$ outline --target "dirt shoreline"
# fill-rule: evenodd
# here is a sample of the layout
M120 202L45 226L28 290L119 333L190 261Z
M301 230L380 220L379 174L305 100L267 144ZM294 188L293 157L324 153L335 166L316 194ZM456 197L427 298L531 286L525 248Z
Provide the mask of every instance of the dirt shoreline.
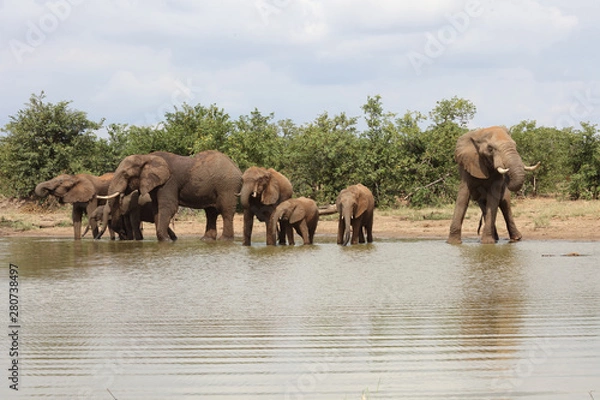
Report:
M552 199L517 199L512 202L516 222L525 240L567 240L600 241L600 201L563 201ZM440 208L385 210L376 210L373 230L375 239L447 239L452 213L452 205ZM70 206L64 206L52 211L45 211L29 203L5 200L0 203L0 237L72 237L73 231L70 214ZM202 212L186 211L176 216L173 229L179 237L200 237L204 230L205 219ZM475 205L468 210L463 227L463 240L477 240L477 229L481 212ZM320 237L334 237L337 230L337 215L321 216L317 229L315 242ZM242 214L237 214L234 221L235 241L242 240ZM264 235L264 224L256 221L253 230L253 240L260 240ZM508 239L504 222L500 216L497 225L501 239ZM154 238L154 227L150 224L145 224L146 238ZM218 231L221 232L221 218L218 222ZM302 242L298 236L297 244Z

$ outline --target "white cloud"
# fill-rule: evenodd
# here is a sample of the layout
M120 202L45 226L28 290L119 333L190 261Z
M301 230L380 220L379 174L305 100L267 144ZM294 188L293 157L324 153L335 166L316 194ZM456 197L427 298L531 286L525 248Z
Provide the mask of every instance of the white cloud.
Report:
M29 0L5 0L0 15L0 84L4 91L0 103L0 126L24 104L30 95L44 90L51 101L74 100L73 106L86 112L95 119L106 117L109 121L134 123L160 118L162 110L182 102L216 104L234 116L259 108L263 113L276 112L276 118L292 118L299 124L313 119L323 111L342 112L357 116L368 95L382 94L385 108L402 115L407 109L428 112L438 100L456 95L471 99L478 108L476 124L518 123L520 119L556 121L580 88L572 82L595 82L597 59L595 52L600 12L591 0L574 0L566 5L556 0L425 0L418 2L387 0L250 0L167 1L163 0L51 0L44 2ZM443 42L417 75L407 56L410 52L425 54L430 37ZM9 43L19 41L30 47L17 58ZM45 31L39 21L54 16L58 23ZM480 11L463 18L474 2L480 5ZM32 44L36 28L45 37ZM58 4L69 4L61 12L51 9Z

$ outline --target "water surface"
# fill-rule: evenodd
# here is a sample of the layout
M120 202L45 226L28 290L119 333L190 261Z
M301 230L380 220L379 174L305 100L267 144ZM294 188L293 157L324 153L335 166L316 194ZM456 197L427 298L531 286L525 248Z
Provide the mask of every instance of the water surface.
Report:
M388 241L343 248L332 242L292 247L243 246L237 243L208 243L186 238L175 243L106 241L29 238L0 239L0 298L8 310L8 263L19 265L20 297L20 398L9 389L6 377L0 389L0 398L112 399L107 389L118 399L361 399L590 399L590 391L600 399L600 246L597 242L529 241L513 244L482 245L470 242L456 247L437 240ZM9 339L0 340L1 369L7 371Z

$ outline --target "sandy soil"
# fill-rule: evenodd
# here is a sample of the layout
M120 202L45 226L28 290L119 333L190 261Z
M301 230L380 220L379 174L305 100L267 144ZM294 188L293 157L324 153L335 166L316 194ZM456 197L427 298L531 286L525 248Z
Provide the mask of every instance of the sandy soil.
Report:
M525 239L555 239L600 241L600 201L561 201L553 199L515 199L513 203L513 210L517 224ZM52 210L44 210L35 204L4 199L0 203L0 236L59 237L72 237L73 233L69 206L56 207ZM453 206L448 206L443 208L384 210L375 210L374 239L399 238L422 238L445 239L448 234ZM201 236L204 230L204 213L185 210L176 215L173 228L179 237ZM475 239L481 211L473 205L468 212L463 225L463 239ZM320 236L335 236L337 228L337 214L321 217L316 234L316 242ZM264 239L264 225L256 220L253 231L253 241ZM241 214L237 214L234 223L236 240L241 240L243 223ZM506 230L503 221L500 217L497 225L501 239L507 238ZM152 224L146 224L145 229L147 237L154 237ZM218 225L219 233L221 229L221 221L219 217ZM297 238L297 243L301 243L301 239Z

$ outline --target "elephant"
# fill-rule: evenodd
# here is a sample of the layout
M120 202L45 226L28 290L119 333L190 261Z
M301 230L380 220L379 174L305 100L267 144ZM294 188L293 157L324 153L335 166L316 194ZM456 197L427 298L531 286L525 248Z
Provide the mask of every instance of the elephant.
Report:
M61 174L50 180L38 184L35 189L35 194L40 197L44 197L48 195L52 195L59 199L59 203L68 203L72 204L72 216L75 240L81 240L81 223L83 214L91 215L100 203L97 196L107 194L109 185L113 177L113 173L107 173L98 177L93 175L81 173L83 174ZM97 235L98 229L94 221L91 225L92 231Z
M462 225L470 199L477 201L482 211L483 229L481 236L481 244L495 244L499 237L495 225L498 208L502 211L506 224L510 241L518 241L522 239L522 235L517 228L512 213L510 199L510 192L517 192L522 188L526 172L536 169L539 165L531 166L525 166L517 150L515 141L511 137L510 133L504 126L493 126L468 132L458 138L455 150L455 155L461 179L447 243L460 245Z
M365 243L365 231L366 233L366 241L369 243L373 242L372 232L374 211L374 198L371 191L365 186L361 184L356 184L348 187L340 192L336 201L336 207L339 214L337 240L337 244L346 245L350 242L352 244ZM350 232L352 229L352 239Z
M99 205L92 213L88 215L88 223L82 235L82 238L86 236L86 235L90 229L92 224L95 223L99 227L102 220L103 215L104 205ZM110 235L111 240L115 240L115 233L110 224L108 227ZM122 234L120 231L119 233L120 239Z
M140 191L136 190L127 195L123 195L119 200L118 212L111 213L108 224L108 230L117 232L121 240L143 240L143 236L141 228L143 222L154 223L154 215L151 198L149 194L142 196L138 195ZM95 219L97 223L103 220L105 206L101 205L94 211L93 216L89 219ZM174 241L178 238L169 226L167 231L170 239ZM114 239L114 234L111 234L111 239ZM99 196L99 198L107 197L109 196ZM113 216L116 220L112 220ZM103 235L99 234L99 238Z
M305 197L299 197L286 200L280 203L276 208L271 216L270 223L271 223L272 241L275 242L275 235L277 231L277 224L287 220L287 235L289 244L294 246L293 228L302 237L304 245L313 244L314 235L319 219L319 210L315 201Z
M233 221L237 204L237 194L241 189L242 174L237 166L227 155L215 150L209 150L196 154L193 158L162 151L143 155L131 155L121 161L108 188L108 198L103 217L103 230L106 229L110 214L118 215L119 211L118 203L122 193L126 195L138 189L141 197L150 195L157 239L160 241L175 240L169 233L169 224L177 211L179 206L205 210L207 222L203 240L215 240L217 236L216 220L219 214L223 217L223 231L219 239L230 240L234 239Z
M243 234L243 245L249 246L251 243L251 239L254 217L255 215L259 221L266 223L266 241L267 245L276 245L274 238L276 233L272 230L272 226L269 222L271 216L278 204L291 198L293 194L293 187L289 180L282 174L271 168L268 169L260 167L252 166L245 171L242 177L242 186L240 194L240 201L244 211ZM287 231L287 221L281 221L282 228L279 234L279 244L285 244L285 235Z

